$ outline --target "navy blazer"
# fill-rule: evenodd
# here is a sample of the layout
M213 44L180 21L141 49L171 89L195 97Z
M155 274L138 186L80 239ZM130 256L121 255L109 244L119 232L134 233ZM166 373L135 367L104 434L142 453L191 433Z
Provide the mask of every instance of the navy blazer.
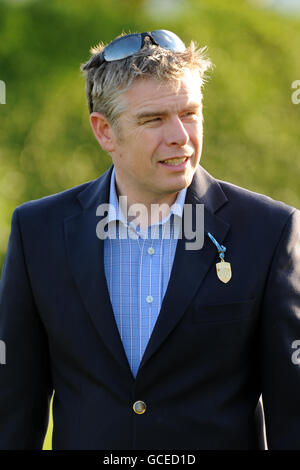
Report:
M55 195L23 204L14 211L10 238L0 286L0 338L6 344L6 364L0 365L0 449L41 449L47 427L51 393L55 390L53 406L53 449L165 450L262 449L262 423L256 420L256 407L262 393L268 449L300 449L300 370L296 346L300 335L300 213L296 209L266 197L215 179L199 166L187 192L186 203L204 205L205 232L211 232L217 240L227 248L225 260L231 263L233 278L225 285L216 276L216 264L219 260L216 248L207 235L201 250L186 250L184 236L178 243L170 279L158 318L135 379L131 372L114 317L105 277L103 261L103 242L96 235L96 226L99 221L96 211L99 204L108 202L111 168L96 180ZM138 400L146 402L146 413L138 415L133 411L133 403Z

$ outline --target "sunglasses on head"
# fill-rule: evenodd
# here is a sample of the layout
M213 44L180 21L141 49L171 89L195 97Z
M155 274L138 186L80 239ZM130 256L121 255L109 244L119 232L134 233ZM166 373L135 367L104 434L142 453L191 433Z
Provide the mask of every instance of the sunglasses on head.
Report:
M181 39L177 35L170 31L164 30L153 30L155 31L131 34L130 34L117 38L104 48L102 52L102 58L101 62L109 62L126 58L131 56L140 50L144 45L146 37L150 39L153 44L174 52L182 52L185 50L185 46Z

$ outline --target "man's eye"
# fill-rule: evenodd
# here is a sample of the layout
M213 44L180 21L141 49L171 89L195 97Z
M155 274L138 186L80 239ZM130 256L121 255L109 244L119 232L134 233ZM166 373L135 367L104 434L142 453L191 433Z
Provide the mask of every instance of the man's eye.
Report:
M147 119L149 120L145 121L145 123L153 123L158 122L162 119L159 117L154 117L156 118Z
M198 115L196 112L192 111L185 113L185 115L183 116L190 117L197 117Z

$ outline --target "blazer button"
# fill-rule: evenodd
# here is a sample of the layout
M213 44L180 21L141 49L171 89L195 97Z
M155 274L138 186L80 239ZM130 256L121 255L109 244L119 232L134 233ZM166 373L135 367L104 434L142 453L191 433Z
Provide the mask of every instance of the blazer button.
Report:
M143 414L146 410L146 404L142 401L138 400L140 401L136 401L133 405L133 409L136 414Z

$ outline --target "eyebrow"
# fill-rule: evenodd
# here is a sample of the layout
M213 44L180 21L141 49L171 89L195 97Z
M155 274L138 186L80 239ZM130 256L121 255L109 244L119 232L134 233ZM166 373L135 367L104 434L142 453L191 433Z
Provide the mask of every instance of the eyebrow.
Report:
M149 111L140 113L135 116L135 118L137 121L141 121L147 118L150 118L156 116L166 116L168 113L166 111L156 110L158 111L154 110L153 111Z
M168 111L160 110L148 110L150 111L141 112L134 116L137 121L141 121L145 119L157 116L161 116L164 117L168 115L169 113ZM201 104L194 103L192 104L188 105L180 112L193 111L191 110L197 111L201 108Z

